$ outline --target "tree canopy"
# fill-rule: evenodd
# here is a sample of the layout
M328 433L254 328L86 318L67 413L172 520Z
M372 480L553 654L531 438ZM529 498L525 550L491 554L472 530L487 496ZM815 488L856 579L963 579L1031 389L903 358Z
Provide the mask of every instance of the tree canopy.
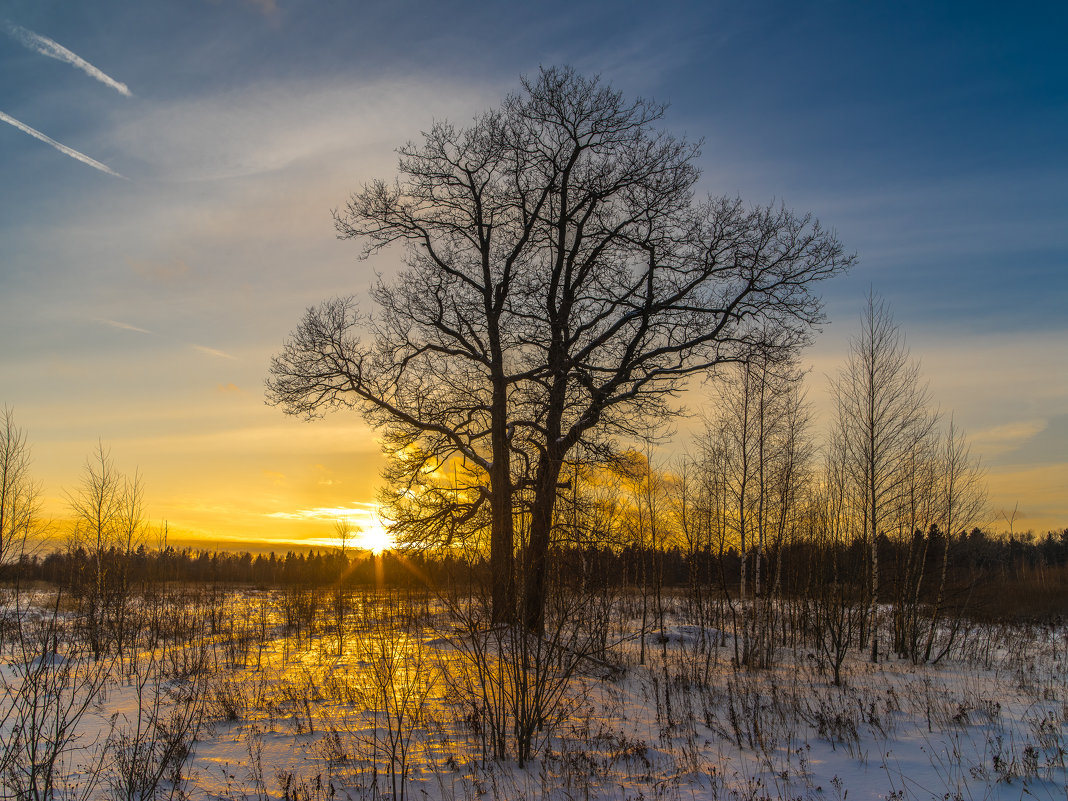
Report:
M385 438L396 517L422 538L449 537L473 524L489 531L494 619L521 619L534 631L542 626L546 574L562 467L568 459L605 456L642 430L648 417L671 415L686 379L722 364L783 353L807 342L822 313L815 283L845 270L854 259L816 220L781 207L750 207L733 197L695 198L699 146L657 128L665 107L644 99L629 100L600 81L564 68L547 68L466 128L436 122L419 142L401 146L397 179L369 182L334 214L340 237L361 240L367 257L392 244L404 246L406 269L373 288L374 310L362 315L353 298L334 298L310 309L271 365L266 396L289 413L313 416L338 407L358 407ZM448 465L450 482L437 480Z

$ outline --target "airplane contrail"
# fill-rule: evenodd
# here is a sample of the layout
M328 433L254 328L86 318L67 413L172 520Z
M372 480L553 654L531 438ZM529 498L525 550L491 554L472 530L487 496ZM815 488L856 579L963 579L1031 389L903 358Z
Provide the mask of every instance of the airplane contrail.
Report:
M118 329L147 334L153 334L149 330L119 321L98 318L94 321Z
M113 176L125 179L125 177L104 164L95 160L84 154L52 139L46 135L0 111L0 121L6 122L18 129L50 145L59 151L81 162Z
M13 23L8 20L4 20L4 27L8 35L26 47L40 54L69 64L81 70L94 79L114 89L125 96L129 97L133 95L127 85L115 80L65 47L50 39Z
M191 347L204 354L219 358L222 358L230 360L237 360L236 357L223 351L208 347L195 344Z

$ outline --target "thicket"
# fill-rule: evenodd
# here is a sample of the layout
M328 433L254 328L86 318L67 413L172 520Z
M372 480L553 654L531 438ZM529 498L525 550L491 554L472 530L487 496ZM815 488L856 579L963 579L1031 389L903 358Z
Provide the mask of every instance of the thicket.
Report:
M261 554L168 547L155 551L140 545L129 554L115 547L102 554L102 566L113 575L124 575L133 590L164 582L238 585L254 588L321 588L341 585L349 589L439 587L463 582L478 587L489 570L487 562L432 552L386 552L376 555L358 549L345 554L336 550ZM1037 620L1068 616L1068 529L1037 536L1031 534L1003 535L976 528L950 538L951 559L947 583L954 607L982 620ZM554 556L562 578L622 589L641 590L643 579L658 570L665 588L678 591L695 583L736 594L742 562L737 548L729 547L721 554L708 549L690 552L680 545L657 549L630 545L620 548L558 548ZM811 542L788 543L768 557L784 565L782 593L800 599L821 583L832 581L831 564L838 563L846 575L862 575L867 557L863 542L838 546L832 560L822 560L823 553ZM94 568L84 548L22 555L18 562L0 566L0 582L28 584L43 582L73 594L84 588ZM908 544L880 537L880 560L889 567L880 599L889 602L899 590L898 573L908 564L910 551L924 552L929 574L933 575L946 541L943 534L934 526L927 531L916 531ZM931 601L935 587L922 587L922 600Z

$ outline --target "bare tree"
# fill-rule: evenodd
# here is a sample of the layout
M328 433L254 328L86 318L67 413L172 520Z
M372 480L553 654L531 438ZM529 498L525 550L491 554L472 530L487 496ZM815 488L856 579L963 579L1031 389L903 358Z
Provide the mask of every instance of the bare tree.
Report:
M902 490L899 494L896 515L898 564L896 582L897 588L893 602L893 638L894 648L900 656L917 661L921 640L923 589L927 578L928 552L932 537L938 530L937 492L938 472L935 435L932 431L928 436L915 440L902 462Z
M842 451L856 504L855 511L870 549L869 633L871 640L871 660L877 662L879 653L877 623L879 583L878 539L895 512L904 487L908 457L916 443L928 435L936 419L930 412L927 386L921 382L919 364L912 359L901 332L884 301L869 293L858 333L851 341L847 363L832 383L836 404L838 433L844 446Z
M758 354L724 376L718 387L717 416L706 428L705 439L720 438L723 461L724 487L728 501L724 522L740 555L739 598L742 617L740 664L767 667L773 658L770 625L775 596L782 578L778 557L799 508L798 498L813 451L806 432L809 425L808 408L800 388L802 374L793 359L772 360L767 354Z
M766 589L762 604L758 658L761 665L768 667L773 663L775 646L773 631L775 614L779 610L786 614L781 591L785 568L783 556L786 545L799 539L804 526L804 508L812 491L812 471L815 448L810 434L811 409L802 387L803 372L794 363L790 361L771 370L765 363L764 387L762 392L765 421L760 428L766 443L762 448L762 458L765 463L760 472L761 491L764 496L761 514L761 548L766 554Z
M668 519L664 509L669 484L662 472L655 465L651 438L646 441L643 452L631 450L621 455L618 475L626 487L626 514L622 528L635 551L637 559L637 576L640 582L641 602L639 663L644 665L646 661L646 649L649 632L649 605L651 592L659 635L658 640L662 646L666 645L663 593L663 553L667 544L668 532Z
M98 772L94 770L77 795L71 789L78 758L99 756L103 749L78 744L78 725L107 678L110 663L84 660L80 641L65 624L62 589L56 592L48 604L22 594L17 583L11 597L4 599L3 644L8 657L0 673L0 729L3 733L3 746L0 750L0 798L43 800L60 796L89 798ZM39 531L39 490L30 473L30 452L24 431L15 425L13 412L5 406L0 431L0 565L19 561L27 552L27 544Z
M40 509L39 488L30 475L30 452L24 430L16 426L12 409L4 407L0 424L0 566L18 560L26 550L27 542L36 531Z
M344 652L346 619L349 607L347 581L349 577L349 560L347 552L350 542L355 534L359 533L360 529L354 525L349 518L339 517L334 522L334 532L335 538L338 543L338 554L339 574L333 589L332 605L333 623L338 644L338 657L342 656Z
M458 460L473 479L461 492L442 496L450 523L469 521L488 504L495 620L507 620L519 613L514 564L516 515L529 516L521 615L528 628L540 631L561 471L573 449L601 455L615 450L615 438L638 435L648 417L671 415L674 399L687 377L768 347L790 348L806 340L822 312L812 284L845 269L852 261L833 234L783 208L747 208L734 198L693 201L698 146L655 129L665 107L641 99L633 101L568 69L549 68L464 130L439 122L416 144L400 148L400 181L370 183L334 216L340 236L367 241L366 255L397 242L406 247L407 271L372 292L380 312L364 320L351 299L330 300L309 312L271 365L267 399L291 413L311 416L339 406L358 406L384 433L385 446L413 481ZM361 344L359 332L370 332L370 344Z
M955 531L964 531L979 518L986 503L985 477L977 458L973 457L964 432L957 428L952 417L942 443L939 465L940 484L938 498L941 509L944 537L944 546L938 590L934 601L924 654L924 660L930 660L938 618L944 600L951 541Z
M334 537L338 544L339 553L342 557L346 557L349 544L353 537L359 530L352 523L350 519L341 517L334 521L333 529L334 531Z
M847 556L849 543L855 540L857 521L851 513L849 499L852 490L847 469L846 445L838 434L833 432L825 454L825 467L822 477L815 485L808 505L807 526L810 540L814 577L810 604L813 634L817 651L821 658L831 669L835 686L841 685L842 669L853 639L853 634L865 612L861 607L862 583L843 561Z
M84 550L87 557L82 598L84 603L83 618L95 657L99 657L112 639L122 655L124 646L126 618L128 604L127 563L134 550L143 542L146 532L143 510L143 484L139 471L127 477L115 465L109 450L101 442L85 464L80 485L68 495L68 502L74 521L69 546Z

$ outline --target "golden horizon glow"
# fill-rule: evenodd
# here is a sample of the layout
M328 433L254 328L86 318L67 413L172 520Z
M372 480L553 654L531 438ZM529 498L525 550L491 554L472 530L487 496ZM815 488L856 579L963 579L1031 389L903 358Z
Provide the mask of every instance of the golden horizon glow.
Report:
M396 542L386 526L380 520L373 523L368 527L356 534L358 546L370 551L377 555L396 546Z
M270 518L297 521L321 521L333 524L336 535L328 537L314 537L303 540L304 543L343 550L350 547L370 551L376 555L391 549L397 544L388 529L389 521L384 519L377 504L364 502L355 502L347 506L317 507L289 512L275 512L264 515Z
M13 406L16 425L25 430L33 461L32 472L42 489L42 520L48 525L46 548L63 547L70 521L69 493L76 492L84 477L85 459L102 441L122 475L141 474L145 491L146 548L158 547L161 524L167 523L169 544L206 550L275 551L340 548L335 525L339 518L368 533L353 533L347 544L354 548L391 549L396 544L384 534L375 501L385 461L376 433L354 416L338 414L310 423L282 415L249 389L262 367L245 380L234 373L239 363L216 360L218 375L208 375L203 390L155 404L133 397L105 407L99 399L71 414L54 395L48 402ZM1068 463L1058 451L1066 430L1066 418L1052 407L1068 388L1065 377L1047 371L1040 381L1026 382L1022 373L1008 376L1013 398L1030 397L1032 405L992 401L982 394L983 372L966 344L916 343L913 348L932 365L932 391L973 435L973 453L983 457L989 485L989 515L975 523L990 532L1008 532L1010 515L1015 533L1059 531L1068 523ZM813 401L817 408L816 435L825 430L831 414L820 377L833 371L840 360L840 352L829 341L813 361ZM983 342L982 350L1009 364L1010 345L1023 351L1022 343ZM673 446L682 451L700 422L696 415L690 425L682 424ZM699 411L704 397L696 391L687 404ZM245 390L218 392L215 387L230 384ZM1053 361L1055 353L1045 352L1042 359Z

